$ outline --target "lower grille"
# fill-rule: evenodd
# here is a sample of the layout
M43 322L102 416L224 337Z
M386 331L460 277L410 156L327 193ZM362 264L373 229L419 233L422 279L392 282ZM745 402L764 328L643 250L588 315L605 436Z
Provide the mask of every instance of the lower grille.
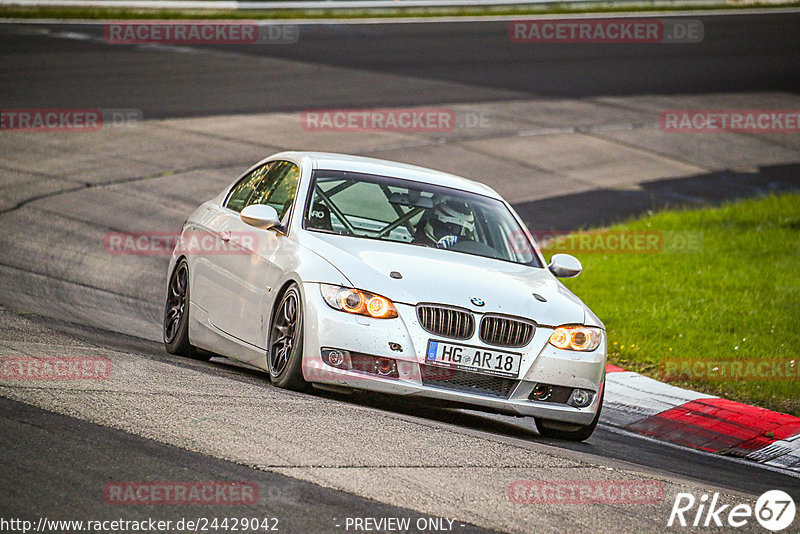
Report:
M421 365L421 376L423 385L482 395L504 398L508 398L519 381L511 379L480 374L464 371L435 366Z

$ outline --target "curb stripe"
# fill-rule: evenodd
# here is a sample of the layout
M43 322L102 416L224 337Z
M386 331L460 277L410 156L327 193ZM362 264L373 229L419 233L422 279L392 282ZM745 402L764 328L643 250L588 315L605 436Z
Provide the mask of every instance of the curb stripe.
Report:
M603 422L637 433L708 452L744 458L776 467L800 472L800 417L785 414L680 388L607 364L606 388L607 392L601 417Z
M750 451L746 456L746 458L773 466L792 469L796 471L800 471L800 433L781 440L776 441L761 449Z
M692 401L630 425L627 429L704 450L739 456L747 456L751 451L763 448L784 437L789 437L800 429L800 418L724 399L712 398Z

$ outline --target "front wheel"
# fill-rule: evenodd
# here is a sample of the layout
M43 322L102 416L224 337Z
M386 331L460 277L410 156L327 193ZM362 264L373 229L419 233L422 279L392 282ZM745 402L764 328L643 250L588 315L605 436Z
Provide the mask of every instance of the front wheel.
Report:
M540 435L547 438L561 439L573 441L583 441L589 438L593 433L599 421L602 406L604 398L604 386L599 401L598 409L594 418L590 424L585 426L573 425L540 418L535 418L536 427Z
M275 311L271 322L268 361L268 365L271 382L277 387L294 390L304 390L307 384L302 375L303 333L303 312L302 299L298 288L294 283L284 292L279 304Z

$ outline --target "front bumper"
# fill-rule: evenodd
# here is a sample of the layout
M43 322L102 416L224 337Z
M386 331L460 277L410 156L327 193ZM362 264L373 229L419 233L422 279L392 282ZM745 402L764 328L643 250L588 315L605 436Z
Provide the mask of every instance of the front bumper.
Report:
M419 324L414 306L395 303L399 314L399 318L383 320L349 314L330 308L321 297L318 283L306 283L303 287L305 298L304 354L303 371L306 381L404 396L431 398L513 415L538 417L582 425L590 424L598 410L605 373L606 353L605 335L596 351L581 353L558 349L547 343L553 328L538 326L531 342L525 347L513 351L523 354L519 376L507 382L508 388L503 394L477 393L453 386L445 380L427 380L425 357L428 340L441 337L426 332ZM334 348L378 358L389 358L397 361L397 378L384 377L362 371L341 369L326 364L321 357L321 348ZM582 409L562 402L529 400L529 396L537 382L567 388L580 388L595 392L592 402ZM499 350L478 340L477 331L473 339L453 342L484 347L488 350ZM473 373L466 373L492 382L495 378ZM480 313L474 313L479 321Z

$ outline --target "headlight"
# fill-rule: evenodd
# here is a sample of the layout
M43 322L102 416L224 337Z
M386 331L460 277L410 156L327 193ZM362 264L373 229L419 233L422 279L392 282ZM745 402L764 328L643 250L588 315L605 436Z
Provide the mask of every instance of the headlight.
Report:
M388 299L379 295L366 291L324 284L320 285L322 295L327 304L333 308L339 310L349 313L363 315L374 318L385 319L397 317L398 313L393 303Z
M596 349L599 345L601 340L602 332L601 328L582 326L559 326L550 336L549 343L558 348L577 351L591 351Z

